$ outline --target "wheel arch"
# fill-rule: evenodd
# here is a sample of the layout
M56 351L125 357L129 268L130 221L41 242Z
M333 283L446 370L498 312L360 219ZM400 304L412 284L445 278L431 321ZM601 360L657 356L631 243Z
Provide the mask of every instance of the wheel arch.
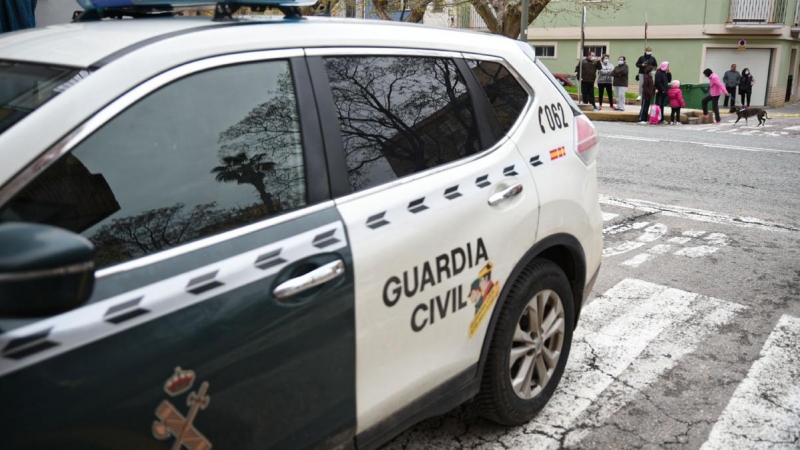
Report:
M492 314L483 342L477 374L477 380L482 379L487 356L498 318L507 298L509 290L524 268L531 264L537 258L550 260L559 266L565 273L569 281L572 291L575 309L575 323L577 324L584 296L584 291L586 287L586 262L583 248L577 238L569 234L562 233L545 237L526 252L514 268L507 280Z

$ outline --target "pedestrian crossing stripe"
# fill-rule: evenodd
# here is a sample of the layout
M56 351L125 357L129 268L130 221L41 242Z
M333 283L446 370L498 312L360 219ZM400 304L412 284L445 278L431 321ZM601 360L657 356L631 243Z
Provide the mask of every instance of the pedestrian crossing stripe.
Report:
M758 358L751 367L747 375L738 386L725 409L712 429L708 439L700 450L718 450L740 448L796 448L800 443L800 318L783 315L767 339Z
M635 279L624 279L587 306L574 333L571 353L561 383L549 403L537 417L524 428L532 430L545 430L549 436L538 434L531 435L526 448L549 449L586 447L580 443L596 427L602 424L680 362L682 358L695 351L704 340L746 308L738 304Z

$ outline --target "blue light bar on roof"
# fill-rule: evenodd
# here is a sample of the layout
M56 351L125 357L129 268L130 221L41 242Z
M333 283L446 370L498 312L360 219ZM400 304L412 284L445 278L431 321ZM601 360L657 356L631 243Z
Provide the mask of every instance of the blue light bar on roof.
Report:
M109 9L139 8L156 7L185 7L213 5L217 3L226 3L250 6L311 6L315 4L317 0L227 0L209 1L187 0L77 0L78 4L86 10Z

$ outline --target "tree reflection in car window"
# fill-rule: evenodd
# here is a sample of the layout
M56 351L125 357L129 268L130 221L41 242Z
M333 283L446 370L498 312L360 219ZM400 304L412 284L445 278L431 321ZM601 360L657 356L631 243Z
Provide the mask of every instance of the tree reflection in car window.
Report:
M467 60L468 65L484 90L498 118L503 134L508 133L521 114L528 100L528 94L506 67L496 62Z
M338 114L352 189L358 191L459 159L480 151L480 142L467 88L453 61L448 59L421 57L327 57L325 62Z
M54 225L82 234L94 243L97 249L96 266L104 267L180 245L187 242L261 220L306 205L306 195L298 114L288 61L272 61L220 68L193 75L177 81L146 97L116 117L51 166L0 210L0 221L26 221Z

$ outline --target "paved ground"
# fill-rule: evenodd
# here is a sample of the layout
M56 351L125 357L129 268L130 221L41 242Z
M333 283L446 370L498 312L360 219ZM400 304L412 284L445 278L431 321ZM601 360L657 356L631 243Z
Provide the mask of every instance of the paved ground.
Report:
M529 424L514 428L501 428L475 416L466 407L424 422L387 445L386 449L485 449L632 448L665 449L800 448L800 139L800 118L776 116L764 130L730 125L656 127L622 123L598 123L603 148L599 162L599 182L606 229L603 267L593 300L582 315L565 376L549 406Z

